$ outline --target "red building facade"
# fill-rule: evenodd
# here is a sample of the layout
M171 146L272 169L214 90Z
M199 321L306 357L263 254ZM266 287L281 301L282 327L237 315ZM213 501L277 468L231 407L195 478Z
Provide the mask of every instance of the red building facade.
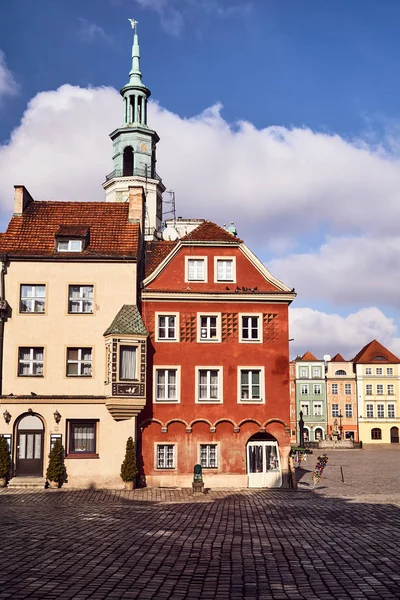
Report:
M189 487L193 478L193 465L201 463L206 487L279 487L286 484L290 434L288 322L288 306L295 296L292 290L273 277L241 240L227 231L208 221L198 221L186 236L176 232L176 241L155 241L148 243L146 251L146 269L142 292L142 316L149 335L148 377L149 391L146 407L140 416L141 454L146 485Z

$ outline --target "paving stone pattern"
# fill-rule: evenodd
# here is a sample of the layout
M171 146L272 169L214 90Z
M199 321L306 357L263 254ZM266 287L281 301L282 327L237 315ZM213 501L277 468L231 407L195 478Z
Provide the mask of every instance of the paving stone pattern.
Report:
M136 599L211 600L240 599L253 600L398 599L400 595L400 555L399 551L400 511L398 506L384 502L366 502L334 495L334 483L312 492L307 484L308 471L298 491L269 490L211 491L206 495L193 497L189 490L138 490L134 491L58 490L23 491L6 489L0 492L0 599L36 598L42 600L65 599Z

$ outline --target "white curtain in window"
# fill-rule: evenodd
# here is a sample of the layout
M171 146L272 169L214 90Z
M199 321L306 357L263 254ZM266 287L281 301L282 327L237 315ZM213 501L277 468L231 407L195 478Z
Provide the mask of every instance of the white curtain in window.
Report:
M120 364L120 378L130 380L135 379L136 371L136 347L121 346L120 351L121 355Z

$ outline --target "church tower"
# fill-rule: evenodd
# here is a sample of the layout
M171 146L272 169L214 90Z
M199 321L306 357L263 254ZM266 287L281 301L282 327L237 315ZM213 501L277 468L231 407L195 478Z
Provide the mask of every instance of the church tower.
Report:
M156 172L156 146L159 138L156 132L147 126L147 103L151 92L143 83L140 68L140 54L137 30L137 21L130 19L134 33L132 51L132 67L129 74L129 81L120 91L123 101L123 125L110 134L113 145L113 171L108 175L103 185L106 195L106 200L111 202L128 201L130 188L142 187L145 195L145 240L155 239L161 230L162 212L162 197L165 187Z

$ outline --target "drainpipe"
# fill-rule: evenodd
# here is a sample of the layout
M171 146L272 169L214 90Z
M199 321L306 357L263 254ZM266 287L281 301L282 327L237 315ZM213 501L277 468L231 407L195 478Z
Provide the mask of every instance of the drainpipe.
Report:
M5 299L5 276L7 269L7 255L3 255L1 258L0 291L0 396L3 392L3 357L4 335L4 326L7 319L8 313L8 305Z

